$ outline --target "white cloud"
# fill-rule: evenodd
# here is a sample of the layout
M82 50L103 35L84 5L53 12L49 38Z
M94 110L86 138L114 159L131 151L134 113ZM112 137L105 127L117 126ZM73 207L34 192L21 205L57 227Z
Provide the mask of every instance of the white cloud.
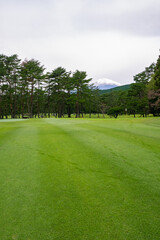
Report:
M159 15L156 10L160 4L159 0L137 0L133 1L123 0L114 0L110 1L106 0L58 0L60 1L49 0L43 1L5 0L2 5L0 11L1 16L0 29L1 34L0 45L2 53L9 55L16 53L22 58L37 58L49 71L59 66L63 66L68 70L74 71L77 69L88 72L89 77L95 79L108 78L123 84L130 83L133 79L133 75L141 71L153 62L157 60L160 38L159 26L160 21L158 21Z
M55 38L50 38L49 36L45 36L42 38L27 38L22 40L18 39L12 40L10 45L6 40L3 44L3 53L9 55L15 53L19 54L20 58L33 58L37 59L50 71L59 66L63 66L69 71L75 71L76 69L84 71L93 79L106 78L112 79L123 84L129 83L133 80L133 76L139 72L143 71L146 66L148 66L157 59L160 38L148 38L129 36L123 33L109 32L108 33L102 32L98 34L95 32L89 32L84 34L66 36L65 38L58 36Z

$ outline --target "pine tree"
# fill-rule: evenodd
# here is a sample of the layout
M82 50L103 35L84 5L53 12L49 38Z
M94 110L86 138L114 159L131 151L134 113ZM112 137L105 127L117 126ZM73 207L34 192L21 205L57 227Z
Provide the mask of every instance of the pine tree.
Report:
M155 72L153 78L155 82L155 85L156 89L160 89L160 55L159 57L156 64L155 68Z

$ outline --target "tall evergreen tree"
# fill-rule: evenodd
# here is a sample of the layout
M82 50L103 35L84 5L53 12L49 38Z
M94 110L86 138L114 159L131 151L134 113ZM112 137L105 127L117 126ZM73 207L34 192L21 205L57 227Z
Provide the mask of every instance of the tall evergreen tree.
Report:
M148 114L148 105L147 90L146 85L143 83L135 83L131 85L131 87L128 92L128 99L127 104L128 112L135 115L137 113L138 113L144 116Z
M65 69L61 67L59 67L55 69L48 75L48 87L47 87L50 92L51 92L51 97L53 97L49 99L52 99L55 103L55 110L59 118L61 118L64 114L65 107L66 89L66 82L69 76Z
M1 112L2 114L2 109L5 105L5 111L7 115L11 115L12 119L16 117L17 109L17 102L18 90L17 88L19 80L20 72L20 67L19 65L21 60L17 58L19 57L15 54L10 56L1 55L0 60L0 75L1 81L0 79L1 91L1 99L0 101L2 101L2 94L4 94L5 103L3 100L3 106L2 105L1 108Z
M31 119L33 116L33 115L36 111L33 110L35 109L34 102L34 97L35 89L39 90L38 91L37 110L38 118L40 113L39 110L39 106L40 102L39 96L39 92L42 82L42 81L44 78L44 68L40 63L38 60L30 59L32 60L25 60L22 64L21 69L21 73L22 79L27 89L28 93L28 98L27 102L28 108L28 114L29 112Z
M133 77L135 82L138 83L148 84L148 83L151 79L155 71L155 63L152 63L150 66L145 68L145 70L138 74Z
M155 85L156 89L160 89L160 55L159 57L156 64L155 68L155 72L154 73L153 78L155 82Z
M75 73L74 71L73 77L75 93L76 93L75 96L75 104L76 114L76 118L79 117L80 117L80 109L84 108L83 107L83 103L85 99L85 98L88 94L87 95L88 90L88 86L91 80L92 79L86 79L87 75L86 72L82 71L78 71L78 69Z

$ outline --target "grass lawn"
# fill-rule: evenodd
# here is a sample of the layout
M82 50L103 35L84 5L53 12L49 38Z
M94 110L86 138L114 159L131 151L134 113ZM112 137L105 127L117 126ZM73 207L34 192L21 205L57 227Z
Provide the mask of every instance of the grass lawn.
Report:
M119 119L37 119L20 121L0 121L0 240L132 240L160 240L160 118L121 118Z

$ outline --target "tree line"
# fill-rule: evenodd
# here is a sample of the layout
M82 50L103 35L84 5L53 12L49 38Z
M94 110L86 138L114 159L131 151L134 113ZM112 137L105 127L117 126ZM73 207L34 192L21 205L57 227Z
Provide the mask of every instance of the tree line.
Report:
M49 117L54 114L57 117L61 117L67 114L69 118L73 112L76 117L83 117L83 113L96 111L95 108L95 100L97 99L98 91L91 83L91 79L88 79L86 72L77 70L74 73L65 71L66 69L59 67L50 72L44 73L45 68L39 61L34 59L21 61L16 54L11 56L2 55L0 57L0 118L2 119L5 117L11 116L11 118L24 117L22 118L29 117L31 118L36 117Z
M87 78L87 72L76 70L75 72L67 71L62 67L56 68L50 72L44 73L45 69L38 60L33 59L29 60L26 59L22 61L16 54L9 56L2 54L0 56L0 119L11 117L12 118L17 118L50 117L53 115L60 118L67 114L70 119L72 113L78 118L82 117L87 113L91 118L91 114L107 114L116 118L119 114L140 114L144 116L151 113L155 116L160 114L160 57L158 58L157 63L153 63L142 72L134 76L135 83L133 83L128 91L112 91L101 96L98 89L91 82L92 78Z
M135 118L136 114L138 114L144 117L148 115L149 114L153 114L153 116L159 116L160 114L160 56L159 56L156 63L152 63L150 66L145 68L145 70L139 73L133 77L134 81L135 82L130 85L130 87L128 91L113 91L107 94L102 95L101 100L103 102L104 108L109 115L113 115L115 118L120 114L133 114Z
M145 68L145 70L140 73L139 73L133 77L134 81L135 82L130 85L130 87L128 91L113 91L109 93L102 95L101 99L102 99L104 107L109 115L113 115L115 118L120 114L133 114L135 118L136 114L138 114L144 117L148 115L148 114L152 114L155 116L159 116L160 114L160 57L159 57L156 63L152 63L150 66Z

